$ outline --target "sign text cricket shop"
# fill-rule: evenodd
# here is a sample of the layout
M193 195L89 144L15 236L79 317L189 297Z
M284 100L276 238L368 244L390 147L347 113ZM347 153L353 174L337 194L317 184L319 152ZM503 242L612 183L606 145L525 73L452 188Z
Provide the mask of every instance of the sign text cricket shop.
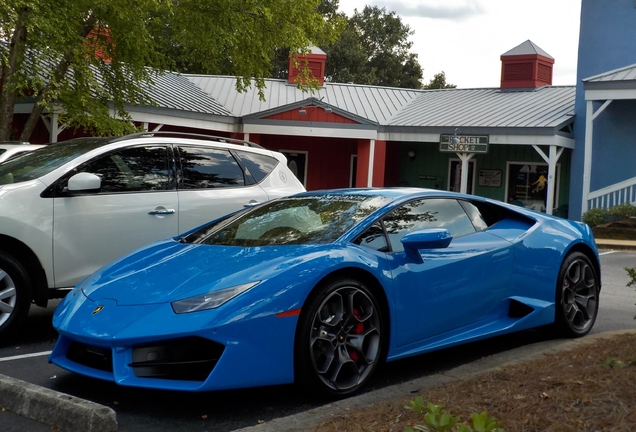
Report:
M440 137L440 152L471 153L487 153L489 137L487 136L454 135L446 134L442 134Z

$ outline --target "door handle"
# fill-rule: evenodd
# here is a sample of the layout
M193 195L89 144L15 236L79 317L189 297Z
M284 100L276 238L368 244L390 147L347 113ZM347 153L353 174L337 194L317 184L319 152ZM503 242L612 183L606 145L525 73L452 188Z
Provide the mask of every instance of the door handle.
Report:
M154 210L149 212L148 214L151 215L168 215L176 213L177 212L173 209L167 209L164 207L158 207Z

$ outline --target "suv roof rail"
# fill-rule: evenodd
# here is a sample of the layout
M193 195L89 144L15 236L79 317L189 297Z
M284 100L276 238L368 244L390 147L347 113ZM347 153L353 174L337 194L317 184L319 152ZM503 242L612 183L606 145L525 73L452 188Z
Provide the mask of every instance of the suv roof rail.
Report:
M218 136L183 132L161 131L150 131L146 132L140 132L120 137L116 140L133 138L150 137L154 136L171 137L194 138L199 139L203 139L211 141L216 141L238 145L263 149L264 147L250 141Z

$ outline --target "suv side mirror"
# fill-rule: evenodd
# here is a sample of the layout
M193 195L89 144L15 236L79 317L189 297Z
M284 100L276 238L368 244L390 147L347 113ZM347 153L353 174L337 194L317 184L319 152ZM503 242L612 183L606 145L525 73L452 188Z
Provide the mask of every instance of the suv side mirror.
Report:
M448 247L453 238L449 231L446 229L422 229L407 234L401 239L406 255L414 259L418 262L423 262L419 251L421 249L440 249Z
M85 172L81 172L76 174L69 178L66 190L72 194L85 193L96 193L100 191L101 187L101 179L97 175L90 173Z

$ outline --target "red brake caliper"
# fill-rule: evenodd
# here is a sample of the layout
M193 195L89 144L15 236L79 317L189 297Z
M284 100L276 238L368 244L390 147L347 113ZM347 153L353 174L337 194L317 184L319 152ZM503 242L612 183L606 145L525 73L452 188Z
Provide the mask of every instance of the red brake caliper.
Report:
M352 333L357 334L362 334L364 330L364 324L360 322L356 325L352 331ZM359 359L359 355L358 355L357 351L350 350L348 353L350 357L356 364ZM359 320L361 316L360 313L357 309L353 309L353 315Z

